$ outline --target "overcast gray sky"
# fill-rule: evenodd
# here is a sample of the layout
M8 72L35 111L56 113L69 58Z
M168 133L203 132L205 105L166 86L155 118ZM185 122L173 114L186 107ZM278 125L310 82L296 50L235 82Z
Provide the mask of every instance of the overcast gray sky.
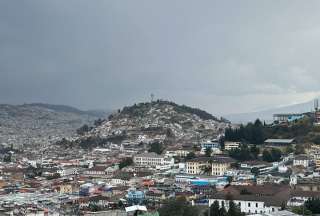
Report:
M227 0L216 1L160 0L1 0L0 4L0 103L18 103L41 102L72 105L84 109L107 108L115 108L141 101L149 100L150 94L154 93L156 98L168 99L180 103L203 108L214 114L240 113L310 100L319 95L320 85L320 1L268 0L263 1Z

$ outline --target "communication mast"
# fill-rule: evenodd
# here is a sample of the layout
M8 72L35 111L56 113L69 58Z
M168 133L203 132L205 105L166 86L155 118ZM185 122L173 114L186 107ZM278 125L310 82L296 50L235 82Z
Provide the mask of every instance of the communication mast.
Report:
M314 107L315 111L318 111L319 105L319 101L320 100L316 99L314 101Z
M155 101L154 100L154 95L155 94L151 93L151 102Z

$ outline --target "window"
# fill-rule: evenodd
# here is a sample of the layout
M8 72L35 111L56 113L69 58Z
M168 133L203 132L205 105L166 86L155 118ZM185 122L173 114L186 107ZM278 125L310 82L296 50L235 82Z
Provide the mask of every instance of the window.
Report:
M256 207L258 207L258 203L256 203Z
M272 212L276 211L274 210L276 209L272 208Z
M252 206L251 205L250 201L248 204L248 207Z

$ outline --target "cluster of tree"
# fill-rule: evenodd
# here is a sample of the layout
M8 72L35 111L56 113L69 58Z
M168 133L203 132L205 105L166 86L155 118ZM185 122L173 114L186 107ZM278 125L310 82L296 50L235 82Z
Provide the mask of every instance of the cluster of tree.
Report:
M264 161L271 162L280 161L282 154L281 150L280 150L276 148L273 148L270 150L265 149L262 154L263 154L262 158Z
M320 214L320 199L318 198L311 198L313 199L308 199L305 203L305 208L312 212L314 214Z
M156 100L156 101L149 103L144 103L134 104L133 106L125 107L122 109L121 114L126 114L134 116L142 116L145 114L145 110L151 108L149 107L157 104L158 105L169 105L173 106L174 110L179 113L190 113L199 116L201 119L206 120L213 119L211 120L221 121L215 117L207 112L197 108L194 108L183 105L179 105L173 102L162 100Z
M96 148L94 147L102 146L108 143L108 141L107 139L95 136L89 136L91 137L82 138L84 139L79 139L76 141L78 145L82 148L87 149Z
M37 167L29 166L25 171L25 176L28 178L34 178L38 176L41 176L43 171L42 168L43 167Z
M263 143L266 138L265 128L266 128L265 124L261 124L263 123L258 119L253 123L249 123L245 126L242 125L238 128L232 129L234 128L227 128L225 131L225 139L229 141L246 141L253 144L263 144Z
M240 216L244 216L245 214L240 212L242 211L240 209L231 199L229 202L229 208L227 212L223 204L222 208L221 206L220 208L219 203L218 201L213 201L215 202L211 205L209 210L202 215L205 216Z
M10 163L12 160L12 153L10 152L6 153L5 153L3 157L3 162Z
M186 160L190 160L196 157L195 153L193 152L189 152L185 158Z
M52 180L57 179L61 177L59 173L55 173L51 176L47 176L46 179L48 180Z
M148 151L150 152L154 152L158 154L162 154L162 153L164 150L163 144L159 142L154 142L150 144L150 147Z
M102 125L102 123L106 120L104 119L98 118L100 119L98 119L94 121L94 125L97 127L101 125Z
M212 149L210 148L206 148L205 151L205 155L206 157L210 157L212 153Z
M158 210L160 216L199 216L200 214L200 212L198 208L190 205L186 200L184 197L180 197L176 199L171 199L165 202Z
M256 160L258 157L260 150L256 145L249 147L248 145L244 144L243 144L239 147L241 148L236 148L229 151L229 156L239 161L243 161Z
M90 127L86 124L84 124L84 125L77 129L76 131L78 135L83 135L90 131L91 129L92 131L92 127Z
M121 169L125 167L129 166L133 164L133 162L132 158L126 158L122 160L119 164L119 169Z
M210 120L221 121L209 113L206 112L206 111L196 108L189 107L184 105L178 105L174 103L173 103L175 111L179 113L190 113L199 116L201 119L206 120Z
M268 138L279 138L288 139L294 137L297 142L309 142L320 143L320 136L311 136L312 132L317 132L314 126L310 117L307 116L304 118L296 121L288 125L276 125L270 126L263 123L258 119L253 123L249 123L246 125L242 125L238 128L232 129L234 128L227 128L225 131L225 139L228 141L243 141L248 142L254 144L263 144L264 140Z

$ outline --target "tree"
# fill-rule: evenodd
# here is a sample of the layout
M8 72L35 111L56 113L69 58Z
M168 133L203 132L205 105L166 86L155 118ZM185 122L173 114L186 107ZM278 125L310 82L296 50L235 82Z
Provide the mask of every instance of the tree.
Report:
M299 215L312 215L312 212L304 207L305 206L300 206L298 207L294 207L292 208L292 212Z
M125 159L121 161L119 165L119 169L121 169L125 167L129 166L133 164L133 162L132 158L125 158Z
M263 152L263 156L262 157L264 161L271 162L272 161L272 157L270 152L269 151L265 149Z
M158 154L161 154L162 153L164 149L162 144L158 142L154 142L152 143L151 143L150 147L149 152L154 152Z
M281 150L274 148L272 148L271 151L270 151L266 149L263 152L263 160L268 162L272 162L279 161L281 158L282 154Z
M301 144L297 144L295 147L295 154L297 155L306 153L305 152L305 150L303 145Z
M255 145L251 147L250 150L250 151L255 159L257 159L260 152L260 149Z
M86 124L83 125L83 126L78 129L77 130L76 132L78 133L76 134L83 135L92 129Z
M281 150L280 150L276 148L272 148L271 151L271 153L273 161L280 161L282 154Z
M305 203L305 208L309 210L314 214L320 214L320 199L318 198L311 198L313 199L308 199Z
M256 147L254 146L250 148L246 144L242 144L241 146L240 144L240 148L236 148L229 151L229 156L239 161L243 161L254 160L258 157L258 153L260 150Z
M227 212L223 203L222 206L219 210L218 212L218 216L227 216Z
M12 159L12 155L11 152L9 152L5 154L4 153L3 162L10 163Z
M253 167L251 170L251 173L255 175L256 177L259 173L259 169L257 167Z
M205 151L205 155L206 157L210 157L212 153L212 149L210 148L206 148Z
M181 197L176 199L171 199L164 203L158 210L160 216L173 216L171 215L178 216L195 216L199 215L199 211L196 207L189 205L190 204L186 201L185 197Z
M227 216L241 216L245 214L241 213L241 211L239 207L231 200L230 202L229 200L229 208L227 214Z
M293 145L288 145L285 150L285 151L287 154L295 152L294 151L294 150L292 146Z
M185 159L188 160L195 158L196 156L194 152L189 152L186 157Z
M210 207L210 216L219 216L219 203L216 199L214 202ZM206 212L204 216L206 216L209 214L207 213Z

